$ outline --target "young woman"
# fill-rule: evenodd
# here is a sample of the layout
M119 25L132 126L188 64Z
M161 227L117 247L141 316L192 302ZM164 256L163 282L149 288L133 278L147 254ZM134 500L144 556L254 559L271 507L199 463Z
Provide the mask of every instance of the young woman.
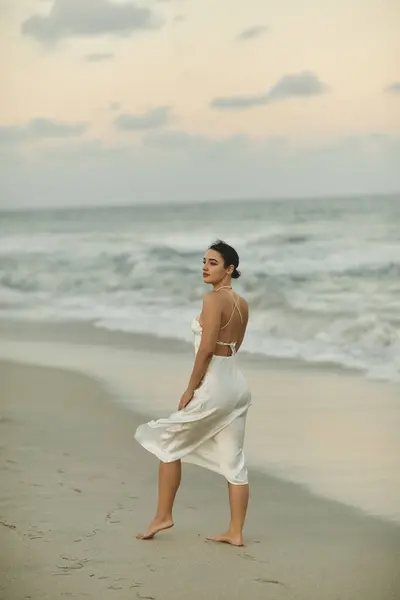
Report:
M205 294L200 315L193 320L192 327L196 356L188 387L181 397L178 410L166 418L151 421L138 427L135 437L138 442L160 460L158 483L158 502L156 515L144 533L138 534L137 538L144 540L152 539L156 533L173 526L172 514L174 501L181 479L181 461L194 463L224 475L228 483L230 508L230 524L227 531L206 539L243 546L243 528L247 509L249 492L247 471L243 451L246 416L251 400L250 390L236 362L236 354L242 344L247 326L249 312L247 302L232 290L231 280L240 277L238 269L239 259L237 252L225 242L219 240L208 248L203 261L203 281L212 286L212 291Z

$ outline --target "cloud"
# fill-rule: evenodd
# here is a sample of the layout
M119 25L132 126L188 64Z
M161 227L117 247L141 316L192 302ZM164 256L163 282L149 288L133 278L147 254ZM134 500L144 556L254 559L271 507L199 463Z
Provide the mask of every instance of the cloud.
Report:
M216 98L210 102L210 107L215 109L228 110L226 109L238 110L267 105L269 101L267 95L235 95L237 96L220 97Z
M167 106L160 106L140 114L123 114L117 117L114 123L116 128L122 131L143 131L162 127L168 124L171 118L171 109Z
M283 77L264 94L252 95L239 95L215 98L210 103L211 108L225 110L238 110L267 105L272 102L282 100L293 97L308 97L322 94L329 91L328 85L321 81L318 76L308 70L297 74L290 74Z
M89 53L84 56L84 60L88 62L101 62L109 60L111 60L115 57L113 53Z
M24 124L16 125L0 126L0 143L10 143L24 141L45 139L58 138L67 138L82 135L87 129L88 123L70 123L52 120L45 118L36 118Z
M400 94L400 81L396 81L398 82L394 82L386 87L385 90L386 92L396 94Z
M256 39L264 34L269 31L269 27L260 25L256 26L249 27L241 31L235 38L236 41L243 42Z
M329 90L329 87L324 83L313 73L309 71L303 71L303 73L287 75L283 77L269 90L268 95L269 101L292 97L304 97L323 94Z
M44 43L55 43L64 38L88 36L96 36L106 34L125 36L130 35L137 31L153 29L161 26L160 20L155 17L149 8L137 7L132 1L126 1L122 3L115 3L110 0L54 0L48 15L34 14L22 23L21 29L23 35L32 36L38 41Z

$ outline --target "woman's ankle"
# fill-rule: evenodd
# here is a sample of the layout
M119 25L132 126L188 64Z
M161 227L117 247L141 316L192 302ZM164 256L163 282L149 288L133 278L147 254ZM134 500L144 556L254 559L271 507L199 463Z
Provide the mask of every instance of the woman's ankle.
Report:
M157 513L155 517L154 518L155 521L164 522L173 521L172 514L173 513Z

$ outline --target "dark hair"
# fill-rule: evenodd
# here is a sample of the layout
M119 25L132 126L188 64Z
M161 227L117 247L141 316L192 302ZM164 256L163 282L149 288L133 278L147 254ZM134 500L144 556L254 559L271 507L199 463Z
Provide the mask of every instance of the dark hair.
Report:
M234 248L222 240L217 240L209 246L209 249L217 252L223 257L224 261L224 267L227 268L231 265L233 265L234 269L231 275L232 278L235 279L239 278L241 274L237 268L239 264L239 258L238 254Z

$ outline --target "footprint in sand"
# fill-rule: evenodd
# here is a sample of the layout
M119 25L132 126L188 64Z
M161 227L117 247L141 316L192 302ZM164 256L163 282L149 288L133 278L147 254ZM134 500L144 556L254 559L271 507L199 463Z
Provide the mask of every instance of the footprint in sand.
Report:
M266 561L258 559L252 555L249 554L245 552L241 554L238 554L239 557L245 559L245 560L249 560L264 564L266 564L269 562L267 561Z
M72 563L68 565L60 565L56 564L57 568L62 569L67 571L72 570L77 570L83 568L84 565L82 563L78 562L74 563Z
M93 531L85 535L85 537L92 537L96 535L99 530L100 532L100 529L94 529Z
M10 524L5 521L0 521L0 525L1 525L10 529L16 529L16 526L12 524Z
M117 586L111 585L110 587L109 585L107 589L113 590L118 591L116 590L121 590L124 588L121 586Z
M148 569L152 572L155 572L156 570L152 565L148 564L146 565Z
M83 568L86 562L87 564L88 560L89 559L80 559L72 557L60 556L60 558L66 563L61 565L57 564L56 567L65 571L77 570Z
M42 539L44 534L41 532L37 532L33 533L28 533L27 536L32 540L38 539Z
M273 584L280 585L284 587L286 587L287 586L283 583L277 580L262 578L258 578L254 580L255 582L267 584Z

